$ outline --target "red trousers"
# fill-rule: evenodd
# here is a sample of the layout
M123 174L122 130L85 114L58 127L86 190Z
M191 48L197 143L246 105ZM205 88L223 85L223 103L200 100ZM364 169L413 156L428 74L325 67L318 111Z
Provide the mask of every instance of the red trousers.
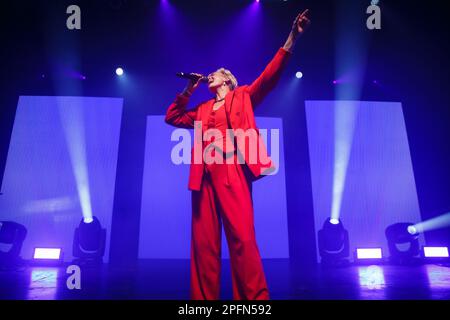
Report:
M201 190L192 192L192 230L191 253L191 299L198 300L218 300L220 293L221 247L222 224L223 224L229 248L232 274L233 298L241 300L262 300L269 299L269 294L255 235L253 209L251 191L251 184L244 171L243 165L235 164L216 164L206 165Z

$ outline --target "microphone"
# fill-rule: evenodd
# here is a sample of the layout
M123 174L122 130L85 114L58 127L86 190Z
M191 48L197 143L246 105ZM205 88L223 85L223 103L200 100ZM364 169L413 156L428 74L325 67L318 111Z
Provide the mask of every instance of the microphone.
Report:
M200 81L201 82L208 82L208 78L206 76L194 74L195 73L189 73L179 72L175 74L178 76L178 77L190 80L194 82Z

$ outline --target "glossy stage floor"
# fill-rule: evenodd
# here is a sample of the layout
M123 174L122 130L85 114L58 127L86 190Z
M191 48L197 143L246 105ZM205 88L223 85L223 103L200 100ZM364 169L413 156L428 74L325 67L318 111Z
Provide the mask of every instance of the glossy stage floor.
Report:
M430 264L413 266L396 266L392 265L366 266L351 265L347 267L335 268L323 268L319 266L306 270L292 266L288 260L265 260L264 265L272 299L281 300L289 299L300 300L380 300L450 300L450 270L449 265ZM47 300L76 299L155 299L184 300L189 298L189 260L140 260L135 267L119 268L106 265L96 269L81 268L81 290L68 290L66 283L67 278L66 267L25 267L14 270L0 270L0 299L43 299ZM229 261L224 259L222 275L222 299L232 299Z

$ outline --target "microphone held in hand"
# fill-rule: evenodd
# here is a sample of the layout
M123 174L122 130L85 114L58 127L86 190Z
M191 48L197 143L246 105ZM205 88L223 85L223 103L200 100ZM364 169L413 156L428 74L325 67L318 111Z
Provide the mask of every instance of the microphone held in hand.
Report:
M205 76L200 74L190 73L179 72L175 74L178 76L178 77L190 80L194 82L200 81L201 82L207 82L208 80L209 79Z

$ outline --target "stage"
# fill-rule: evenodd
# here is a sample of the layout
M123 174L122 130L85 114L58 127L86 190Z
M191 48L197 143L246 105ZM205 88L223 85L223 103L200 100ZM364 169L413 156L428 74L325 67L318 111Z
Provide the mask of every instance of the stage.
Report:
M270 297L274 305L301 301L450 300L450 89L450 50L446 42L448 16L442 1L432 1L424 7L405 0L388 1L380 0L93 0L63 1L24 0L5 2L1 10L3 61L8 70L0 85L0 300L89 300L145 300L146 304L194 300L259 301Z
M410 266L398 266L390 265L370 266L354 265L338 268L324 268L319 265L306 271L291 265L288 259L263 260L272 300L450 300L450 271L449 266L433 264ZM0 292L0 299L11 300L22 299L41 300L102 300L106 299L167 300L189 300L189 260L140 260L136 266L119 268L105 265L97 269L81 268L81 290L68 290L66 284L67 275L65 267L26 267L13 271L0 271L0 282L2 286ZM223 265L221 299L228 300L232 299L229 260L223 260Z

